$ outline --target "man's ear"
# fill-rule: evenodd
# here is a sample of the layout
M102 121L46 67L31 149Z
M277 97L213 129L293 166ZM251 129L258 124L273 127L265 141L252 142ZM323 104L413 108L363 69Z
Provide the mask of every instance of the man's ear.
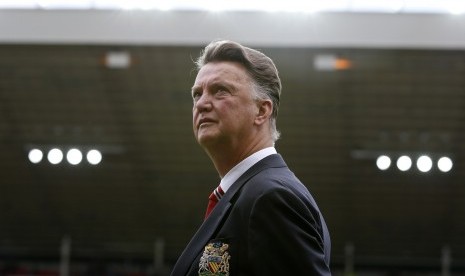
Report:
M255 120L255 124L260 125L268 121L272 113L273 107L272 101L268 99L264 100L259 100L257 103L258 111Z

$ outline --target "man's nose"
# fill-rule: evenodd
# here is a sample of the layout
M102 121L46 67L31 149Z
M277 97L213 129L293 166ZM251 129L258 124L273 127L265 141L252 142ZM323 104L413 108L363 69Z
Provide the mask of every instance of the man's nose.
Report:
M203 93L197 100L195 103L195 108L197 108L199 112L203 111L207 111L211 109L212 106L211 97L208 93Z

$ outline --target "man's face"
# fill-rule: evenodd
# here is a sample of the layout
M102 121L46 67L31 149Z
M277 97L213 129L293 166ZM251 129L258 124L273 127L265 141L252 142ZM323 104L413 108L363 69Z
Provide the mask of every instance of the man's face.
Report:
M243 143L247 143L253 132L254 119L258 111L258 107L253 97L253 87L251 79L242 65L234 62L211 62L203 66L199 71L192 89L192 96L194 101L193 108L193 128L194 134L199 144L205 147L218 145L235 147Z

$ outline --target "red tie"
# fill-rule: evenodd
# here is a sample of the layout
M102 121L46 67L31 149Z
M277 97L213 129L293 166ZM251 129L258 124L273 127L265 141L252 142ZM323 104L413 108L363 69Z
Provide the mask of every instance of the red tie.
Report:
M211 194L209 197L209 200L205 216L205 219L208 219L207 218L217 203L222 197L224 195L224 191L222 190L221 186L218 186Z

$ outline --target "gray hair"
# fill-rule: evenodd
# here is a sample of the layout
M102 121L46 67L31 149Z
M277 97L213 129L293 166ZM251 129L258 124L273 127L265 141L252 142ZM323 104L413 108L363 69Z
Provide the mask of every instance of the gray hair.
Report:
M199 70L206 64L210 62L223 61L228 61L237 62L243 65L252 79L255 94L254 97L257 100L271 99L272 103L272 113L270 119L270 129L273 142L279 139L280 134L276 127L276 122L280 100L280 96L282 87L277 68L272 60L264 54L259 51L241 45L241 44L232 41L223 40L219 41L214 41L207 45L195 63Z

